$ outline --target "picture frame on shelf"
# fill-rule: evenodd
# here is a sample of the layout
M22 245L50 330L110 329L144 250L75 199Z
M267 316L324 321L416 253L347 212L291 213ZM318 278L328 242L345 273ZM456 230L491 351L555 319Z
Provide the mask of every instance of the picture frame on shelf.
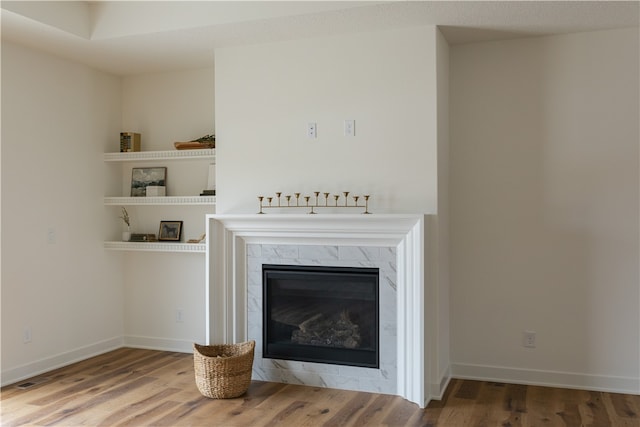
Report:
M161 221L158 236L158 241L181 241L183 224L183 221Z
M166 187L167 169L166 167L132 167L131 192L131 197L146 197L146 187L151 186L159 186Z

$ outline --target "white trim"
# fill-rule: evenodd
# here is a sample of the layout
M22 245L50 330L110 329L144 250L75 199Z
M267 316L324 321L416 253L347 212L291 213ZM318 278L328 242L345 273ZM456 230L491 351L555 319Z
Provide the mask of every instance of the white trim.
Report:
M52 356L2 371L1 377L2 377L1 385L4 386L29 378L46 373L59 368L93 357L123 347L123 337L115 337L110 339L105 340Z
M452 376L455 378L532 385L608 392L632 394L640 395L640 378L608 376L556 371L551 371L469 364L458 364L452 364Z
M129 335L124 337L124 346L126 347L146 349L154 350L178 352L185 353L189 353L193 352L193 341L180 340L168 338L164 338L140 336L133 336Z
M202 205L211 206L216 204L216 196L173 196L151 197L131 197L109 196L104 198L104 205L108 206L119 205L129 206L142 205Z
M425 349L425 308L423 304L425 292L424 256L425 224L424 215L379 214L367 215L360 214L272 215L255 215L207 215L207 270L208 274L206 306L207 332L209 343L227 343L243 341L247 337L246 304L246 245L250 243L313 245L374 246L397 247L398 291L398 382L397 391L399 395L423 408L429 401L430 383L426 369L432 357ZM436 355L437 349L430 349Z
M206 244L202 243L154 242L131 242L111 241L107 241L102 244L106 250L131 251L161 252L186 253L206 253Z
M440 376L440 383L431 382L430 397L435 400L440 400L442 399L447 388L452 378L451 375L450 367L447 367L444 371Z
M192 149L188 150L147 151L116 153L104 153L103 157L105 162L143 161L171 160L174 159L184 160L189 159L215 159L215 149Z

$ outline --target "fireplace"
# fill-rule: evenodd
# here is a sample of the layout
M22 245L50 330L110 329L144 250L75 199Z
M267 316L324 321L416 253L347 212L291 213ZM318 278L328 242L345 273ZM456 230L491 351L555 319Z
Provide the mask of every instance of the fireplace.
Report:
M399 395L424 407L432 396L441 394L447 383L431 371L439 368L438 345L426 346L427 339L434 341L438 334L437 321L427 323L427 319L438 319L437 288L425 288L425 215L370 214L266 215L217 215L207 215L207 285L206 289L207 343L230 343L253 339L256 343L252 379L258 380ZM379 268L379 368L375 368L263 358L263 303L262 266L266 264L297 265L325 265L373 268Z
M374 368L379 368L379 306L378 302L379 288L379 269L372 268L285 265L263 264L263 358L303 361Z

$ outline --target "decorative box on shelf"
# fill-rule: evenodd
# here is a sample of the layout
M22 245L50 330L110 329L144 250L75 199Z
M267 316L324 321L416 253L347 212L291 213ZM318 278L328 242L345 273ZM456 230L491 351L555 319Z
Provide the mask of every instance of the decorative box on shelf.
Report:
M158 242L157 238L155 234L133 233L132 233L129 241L132 242Z

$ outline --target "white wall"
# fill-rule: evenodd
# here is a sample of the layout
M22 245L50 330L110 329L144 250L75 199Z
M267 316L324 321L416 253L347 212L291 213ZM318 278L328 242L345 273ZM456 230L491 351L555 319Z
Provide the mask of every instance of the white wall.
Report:
M437 203L436 92L435 61L435 27L418 27L407 29L216 49L216 114L218 166L217 189L220 198L217 208L218 213L253 213L258 211L257 195L273 196L275 192L310 194L314 191L337 193L344 191L372 195L371 210L378 213L388 212L435 213ZM343 137L343 122L346 118L356 120L356 137ZM307 122L317 122L317 138L313 141L306 136Z
M102 198L104 183L102 154L113 140L117 141L120 124L120 80L115 77L3 41L2 48L2 354L2 384L121 345L123 293L119 265L116 258L105 254L102 245L105 214ZM31 328L32 342L23 344L23 329Z
M452 358L454 376L492 378L505 381L546 383L634 392L640 392L638 238L639 227L638 29L630 29L455 46L451 51L451 208ZM537 332L537 348L522 348L522 331L531 330Z
M205 338L205 254L190 254L131 252L124 257L124 332L126 345L191 352L193 342L203 343ZM192 70L138 75L123 77L122 89L123 130L141 133L142 150L174 150L174 141L188 141L214 132L214 69L207 68ZM128 208L132 221L132 231L157 234L160 220L183 220L184 242L205 232L205 214L215 213L215 207L198 206L160 207L137 206ZM167 166L167 195L196 195L206 188L209 161L187 160L155 163L146 163L146 166ZM122 188L118 190L126 192L130 182L130 168L139 164L126 164L122 169ZM183 310L183 322L176 322L176 310ZM113 207L113 216L117 215L117 208Z

